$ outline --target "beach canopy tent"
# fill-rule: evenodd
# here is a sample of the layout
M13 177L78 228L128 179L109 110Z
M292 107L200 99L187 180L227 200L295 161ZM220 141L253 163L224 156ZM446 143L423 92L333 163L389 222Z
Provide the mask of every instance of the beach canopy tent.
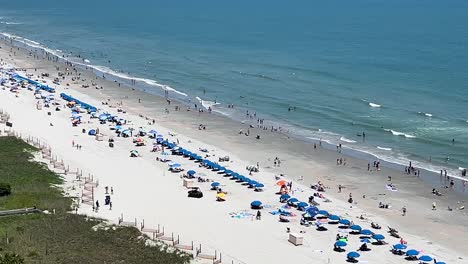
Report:
M339 242L338 240L335 244L336 247L343 247L347 246L347 243L344 241L339 240Z
M196 174L197 173L193 170L189 170L188 172L187 170L187 174L190 176L192 176Z
M340 224L346 225L350 225L351 224L350 220L346 219L341 219L340 222Z
M212 184L211 182L211 187L216 187L220 186L220 183L218 182L213 182Z
M327 218L331 221L340 221L340 217L336 215L331 215Z
M361 234L366 236L370 236L374 234L371 230L367 229L364 229L360 231Z
M430 256L426 255L422 255L423 256L419 257L419 260L423 262L429 262L433 260L434 259Z
M393 245L393 248L397 250L404 250L408 247L406 245L402 244L397 244Z
M407 251L406 254L408 256L415 256L419 255L419 251L418 251L414 249L411 249Z
M351 253L350 251L347 255L347 258L353 259L361 257L359 256L361 255L357 252L353 251Z
M376 240L384 240L385 238L385 236L381 234L374 234L372 238Z

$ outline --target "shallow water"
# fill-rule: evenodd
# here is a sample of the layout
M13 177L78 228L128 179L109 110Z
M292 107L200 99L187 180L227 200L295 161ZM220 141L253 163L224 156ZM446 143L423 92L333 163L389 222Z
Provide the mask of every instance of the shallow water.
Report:
M96 65L100 76L104 72L123 71L113 78L129 81L126 76L139 77L139 86L148 92L164 95L163 89L170 89L170 96L187 102L200 103L195 97L203 98L205 106L221 103L214 110L240 121L246 120L245 111L256 112L258 117L267 119L267 124L279 126L305 139L319 139L369 153L388 161L404 164L413 159L415 165L437 171L443 167L450 167L455 174L459 167L468 167L468 78L465 71L468 67L468 4L462 1L364 1L297 1L293 4L279 1L238 1L230 3L215 1L112 1L112 5L105 2L84 0L70 5L61 1L28 1L3 3L0 12L0 31L21 36L40 43L59 54L63 51L73 58L79 54L81 62ZM225 108L230 103L235 105L234 110Z

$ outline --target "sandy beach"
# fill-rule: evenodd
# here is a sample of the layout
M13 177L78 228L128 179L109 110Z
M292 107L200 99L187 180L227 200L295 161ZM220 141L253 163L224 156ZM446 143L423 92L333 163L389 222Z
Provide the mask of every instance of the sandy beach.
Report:
M352 221L363 228L385 236L386 245L369 245L372 251L360 252L359 263L406 263L405 257L392 254L391 247L401 241L387 233L387 226L395 228L407 243L408 249L420 250L420 255L428 255L446 263L466 263L468 258L465 242L468 232L466 225L468 210L464 209L467 193L462 180L457 180L453 188L448 188L450 180L444 177L437 177L421 169L421 176L408 175L399 170L383 167L378 170L372 166L373 160L359 159L345 155L348 150L345 144L341 153L292 138L285 134L249 127L250 121L241 124L214 113L199 112L173 101L169 105L165 99L96 76L91 72L78 69L75 73L70 66L49 60L45 53L31 54L27 51L10 47L6 42L0 42L0 54L3 69L22 68L26 71L15 71L24 77L28 74L56 89L54 99L61 111L55 111L55 106L38 110L34 92L22 87L17 93L10 92L11 82L6 80L0 91L0 109L9 114L13 130L25 137L35 137L48 144L52 152L73 169L78 168L100 183L94 190L94 197L102 206L97 212L88 204L81 203L77 213L100 217L116 223L123 214L124 221L137 221L138 226L144 221L146 228L164 227L166 232L179 235L181 244L203 244L202 253L213 254L215 250L222 254L222 263L346 263L346 254L359 248L362 243L359 235L350 234L346 252L337 252L333 250L337 233L348 236L349 230L340 232L337 225L326 224L328 231L320 232L313 226L300 226L301 212L295 208L285 209L293 214L287 223L279 222L279 216L270 213L285 205L279 201L278 177L293 183L289 195L305 202L317 191L309 187L320 182L325 186L324 199L316 197L319 208ZM154 140L143 136L146 146L136 147L131 138L117 137L110 122L103 124L86 113L82 114L81 124L71 126L71 112L59 93L65 93L98 108L99 114L107 112L131 122L126 127L154 129L171 142L178 142L179 146L215 161L229 155L229 162L219 162L227 168L265 184L263 192L257 192L179 155L162 155L160 151L152 152ZM208 182L194 182L204 194L202 199L187 198L187 188L182 186L182 174L193 169ZM288 241L287 229L304 236L304 244L296 247ZM222 190L227 193L225 202L216 202L216 191L211 190L211 182L219 182ZM168 164L155 159L164 158L180 164L185 171L181 173L170 173ZM263 201L262 220L255 220L256 210L250 209L250 203L256 200ZM113 189L112 208L104 206L105 186ZM92 129L98 129L104 140L98 141L87 133ZM258 165L259 170L250 176L245 167ZM141 157L131 158L129 153L137 149ZM371 222L378 223L383 229L371 229ZM387 210L379 208L379 202L391 205ZM437 196L430 191L436 187L443 195ZM107 141L112 136L115 146L111 149ZM337 159L345 159L345 165L337 165ZM73 183L74 175L69 175L66 180ZM250 131L250 135L238 134L241 128L243 132ZM391 183L396 187L390 191L386 186ZM281 161L280 166L275 166L275 157ZM402 207L407 208L406 216L402 216ZM422 177L432 177L431 181L422 181ZM49 77L40 77L42 73L48 73ZM5 70L0 78L8 77ZM347 201L352 194L353 204ZM2 130L11 129L0 124ZM432 203L436 203L436 210L432 210ZM54 84L54 78L58 78L59 84ZM59 77L59 72L68 74ZM371 171L366 168L371 163Z

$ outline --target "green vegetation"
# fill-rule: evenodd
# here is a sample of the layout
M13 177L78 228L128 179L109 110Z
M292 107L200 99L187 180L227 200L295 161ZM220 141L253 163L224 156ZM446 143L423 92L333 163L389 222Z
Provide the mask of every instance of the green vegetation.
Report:
M35 214L0 217L0 263L129 263L170 263L176 264L189 262L191 257L176 250L168 250L163 246L145 247L145 240L139 231L135 228L119 227L103 225L99 219L92 219L69 213L72 202L69 198L63 197L61 191L51 186L62 182L59 176L50 171L42 164L31 161L33 148L22 141L12 137L0 137L0 182L11 185L11 195L0 197L0 210L16 209L35 206L43 210L55 210L56 214ZM98 226L102 228L92 228Z

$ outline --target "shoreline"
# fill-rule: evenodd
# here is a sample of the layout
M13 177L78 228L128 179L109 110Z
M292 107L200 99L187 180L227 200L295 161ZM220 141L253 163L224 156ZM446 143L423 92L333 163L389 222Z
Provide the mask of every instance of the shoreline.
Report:
M359 199L359 206L373 214L383 216L391 221L396 221L399 226L402 220L407 220L388 213L398 214L398 210L381 211L373 209L377 200L371 201L374 197L378 197L378 191L374 194L372 188L381 186L382 190L386 181L385 177L388 173L394 177L394 181L403 197L392 197L388 199L401 202L405 198L412 197L413 193L422 196L415 198L416 204L430 206L429 200L434 200L427 193L428 185L413 177L408 177L397 171L384 168L379 172L367 173L362 168L367 165L367 161L346 157L348 165L337 167L334 163L337 157L344 158L341 154L321 149L314 152L309 145L305 146L302 142L292 138L288 139L285 135L264 133L260 131L262 139L258 141L251 137L239 136L237 133L239 125L232 122L228 122L220 116L181 111L171 111L169 115L162 114L166 105L163 99L150 97L139 91L133 91L129 88L125 89L107 81L97 80L95 81L103 84L107 88L103 90L75 88L79 94L84 93L105 100L107 96L112 94L116 101L124 101L128 112L139 113L148 116L156 116L157 123L170 128L178 134L187 135L194 138L201 138L205 142L216 142L216 146L221 145L220 149L226 150L245 160L250 161L251 165L260 162L260 167L271 175L283 173L287 176L294 175L291 179L295 179L300 176L304 176L304 185L306 186L320 179L335 190L338 180L357 197L367 195L367 199ZM460 197L455 193L448 192L443 198L444 203L454 202ZM282 161L282 168L272 168L273 153L277 153ZM457 216L450 220L459 223L449 228L454 232L459 225L465 233L462 218L456 220ZM344 194L333 193L333 199L346 200L346 190ZM367 182L371 180L376 182L364 188L358 186L359 182ZM207 132L196 129L200 123L207 125ZM429 216L424 212L417 215L417 219L424 219ZM418 211L417 206L408 206L410 213ZM88 73L82 74L92 81L92 76ZM437 228L440 215L434 223L433 227ZM145 98L141 104L137 103L137 98ZM303 174L307 172L313 172L313 176ZM270 157L265 157L263 153L269 153ZM409 185L411 189L406 189L404 185ZM443 219L447 213L441 212ZM424 233L424 229L414 233ZM49 67L49 71L53 72L53 67ZM374 175L380 175L377 180ZM400 184L404 186L400 190ZM125 96L129 97L125 101ZM244 124L243 129L247 128ZM462 237L458 232L458 236Z
M144 92L141 96L147 95L165 98L165 90L168 91L169 99L177 101L183 108L188 106L193 107L194 103L200 105L203 101L196 102L188 95L170 87L145 78L133 77L127 73L113 70L104 66L91 65L85 58L77 57L70 57L61 51L52 50L44 47L34 41L21 37L3 33L2 37L5 41L8 39L14 39L15 44L13 46L35 52L42 51L50 54L50 58L57 57L57 61L63 62L68 61L74 64L74 67L93 74L98 78L104 75L107 80L119 83L123 86L131 87ZM352 145L357 142L350 143L341 138L335 140L337 144L333 143L329 139L321 142L330 150L333 150L338 143L342 144L348 149L347 154L355 158L368 160L373 159L382 161L389 168L403 171L407 165L403 161L396 157L386 156L382 153L377 153L379 146L362 146ZM413 166L432 174L429 183L435 184L439 173L439 169L446 169L449 176L457 181L457 187L460 183L458 181L468 181L468 178L460 176L461 172L460 167L446 167L439 162L432 166L432 161L422 160L412 160ZM293 137L306 143L319 144L319 139L302 135L298 132L290 132L290 130L295 130L296 126L286 123L282 124L271 120L265 120L268 127L273 126L277 129L284 125L283 130L279 132L288 137ZM238 113L235 117L233 112L229 109L223 108L222 109L214 107L213 113L230 119L235 122L246 123L256 126L255 121ZM203 105L206 112L209 106L215 105L217 103L206 100L207 106ZM241 106L242 111L248 110L248 108ZM374 150L368 150L369 147L374 147ZM228 114L222 111L230 111L232 112ZM464 189L456 189L460 192ZM407 162L411 162L409 158Z

